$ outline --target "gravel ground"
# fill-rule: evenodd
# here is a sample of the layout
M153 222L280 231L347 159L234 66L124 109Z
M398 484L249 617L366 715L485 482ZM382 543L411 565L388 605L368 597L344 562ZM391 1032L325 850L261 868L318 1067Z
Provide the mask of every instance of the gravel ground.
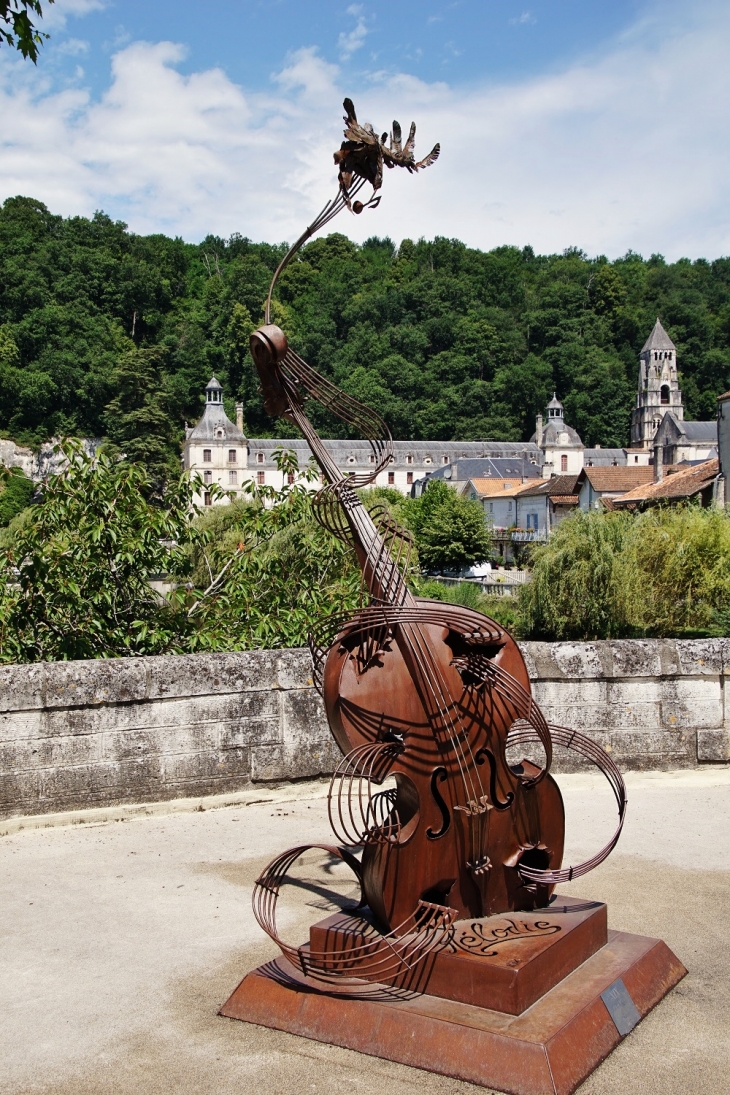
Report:
M485 1089L336 1048L216 1016L217 1009L247 971L275 953L253 920L249 897L254 878L273 854L293 844L330 839L322 787L307 785L281 795L282 801L198 812L20 832L0 839L0 1094L155 1095L162 1093L294 1095L382 1089L393 1095L478 1092ZM580 1089L583 1095L613 1092L671 1095L730 1092L730 768L628 776L629 816L618 850L593 874L560 891L608 902L610 927L663 938L689 969L689 976L637 1027ZM566 803L569 835L568 861L597 848L612 828L611 798L594 776L559 776ZM295 940L306 936L302 918L319 919L326 899L307 894L282 920Z

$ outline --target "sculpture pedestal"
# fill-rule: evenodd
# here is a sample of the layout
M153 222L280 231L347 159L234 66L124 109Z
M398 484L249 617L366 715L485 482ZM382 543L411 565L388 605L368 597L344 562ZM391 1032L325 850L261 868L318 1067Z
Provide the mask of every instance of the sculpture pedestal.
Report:
M629 1031L687 972L663 941L605 930L605 906L557 897L549 909L458 923L455 949L438 954L424 969L383 986L362 981L355 996L351 985L328 987L300 973L283 956L248 974L221 1009L221 1014L520 1095L569 1095L596 1067ZM337 913L311 928L312 950L320 950L324 938L340 950L349 933L354 942L363 938L357 918ZM556 925L559 930L529 929L534 923ZM464 939L469 946L487 947L481 954L462 949Z

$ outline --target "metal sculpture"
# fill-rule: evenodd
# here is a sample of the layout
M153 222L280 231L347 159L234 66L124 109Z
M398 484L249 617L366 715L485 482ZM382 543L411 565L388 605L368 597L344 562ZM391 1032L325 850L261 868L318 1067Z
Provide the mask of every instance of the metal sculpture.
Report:
M620 836L626 803L623 781L612 759L589 739L573 731L547 725L530 692L529 677L517 644L499 624L475 611L415 597L407 587L402 559L410 537L383 512L368 512L356 490L370 485L392 459L392 438L382 419L314 371L288 344L284 331L270 323L271 295L280 273L309 236L345 207L353 208L352 197L366 180L379 190L383 163L415 170L436 160L439 145L419 164L413 158L415 124L402 150L399 124L394 121L389 149L370 126L359 126L352 101L345 99L346 140L337 154L340 190L290 250L273 277L265 308L266 323L251 336L251 351L260 378L266 410L295 424L308 442L326 483L315 499L315 511L323 526L353 546L361 567L368 603L353 619L324 621L310 640L314 664L330 727L344 758L331 779L330 806L331 827L344 845L362 847L361 861L345 850L329 849L351 867L362 887L362 900L374 917L376 934L358 952L357 977L372 980L408 968L449 943L455 921L547 906L555 884L577 877L604 861ZM565 817L559 789L549 773L554 741L582 754L603 770L615 794L619 816L617 831L607 846L588 862L561 869ZM298 847L276 858L256 883L253 903L257 919L287 957L312 978L339 979L353 951L317 953L290 947L279 938L275 918L276 899L288 869L305 850ZM305 399L313 398L370 440L374 460L368 473L341 474L305 413ZM544 765L507 763L507 748L528 742L542 746ZM377 791L387 777L394 778L395 787Z
M578 878L604 861L620 837L626 810L625 784L613 760L589 737L546 722L530 691L529 676L518 645L497 622L469 609L414 597L406 582L410 536L382 509L367 509L356 490L371 484L392 459L392 439L382 419L314 371L288 344L284 331L271 323L271 295L279 275L307 238L347 207L356 214L379 203L383 164L415 170L435 162L440 146L417 164L413 157L414 125L404 148L395 121L389 145L369 126L359 126L352 102L345 99L346 140L334 158L340 169L338 192L285 256L271 281L263 325L250 338L267 412L295 423L309 444L325 483L314 501L322 526L352 546L362 570L364 605L353 617L321 620L310 639L315 683L321 692L330 727L343 756L330 781L329 818L340 845L298 845L275 858L255 882L252 905L259 924L278 945L283 956L249 973L221 1009L221 1014L333 1043L521 1095L569 1095L617 1043L685 974L684 967L661 941L608 931L606 905L553 894L554 886ZM564 806L550 769L554 744L576 752L605 774L618 804L618 825L609 843L589 860L563 868ZM310 926L309 941L296 947L281 939L276 919L278 897L292 867L313 846L350 868L360 886L360 903ZM311 397L370 440L373 461L367 474L341 474L304 411ZM520 746L538 747L544 760L511 763L507 754ZM353 198L368 181L374 190L366 204Z

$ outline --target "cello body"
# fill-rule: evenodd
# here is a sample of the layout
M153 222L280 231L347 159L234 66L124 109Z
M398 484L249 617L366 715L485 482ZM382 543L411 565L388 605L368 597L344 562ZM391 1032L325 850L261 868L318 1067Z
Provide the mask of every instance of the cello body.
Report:
M468 668L459 667L459 638L446 625L418 624L420 644L427 644L451 710L467 737L463 754L480 772L485 801L477 804L477 813L464 806L458 751L445 735L435 735L406 655L395 637L364 672L358 672L358 659L346 643L335 644L328 654L324 674L324 700L330 727L344 754L376 738L396 738L404 746L387 773L396 781L393 813L399 820L398 832L390 840L366 840L362 857L364 897L381 927L393 931L406 920L421 899L454 909L459 919L547 905L553 887L542 884L526 884L519 872L519 865L551 869L561 866L564 835L564 811L559 789L550 775L531 785L538 769L527 761L513 768L507 763L505 745L510 723L509 713L489 685L470 682ZM486 652L499 669L513 677L529 693L529 678L518 646L506 632L501 632L500 642L491 644ZM473 613L475 623L500 632L499 624Z

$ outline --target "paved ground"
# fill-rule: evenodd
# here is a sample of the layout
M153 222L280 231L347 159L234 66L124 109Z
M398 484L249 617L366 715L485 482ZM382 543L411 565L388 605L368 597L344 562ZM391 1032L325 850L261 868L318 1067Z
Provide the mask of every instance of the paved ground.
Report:
M0 840L0 1094L49 1093L56 1095L240 1095L302 1095L381 1090L391 1095L427 1092L465 1095L481 1088L216 1016L216 1009L248 970L272 955L272 947L254 923L249 902L252 880L271 855L295 843L328 838L325 805L308 787L297 801L17 833ZM612 927L663 937L690 970L689 976L621 1045L581 1088L581 1095L615 1092L649 1095L721 1095L730 1089L730 768L629 778L629 818L619 849L601 869L563 890L608 902ZM612 824L611 800L591 775L559 776L567 804L571 859L598 846ZM302 937L301 909L292 909L287 922L295 938ZM314 892L305 911L314 920L327 902Z

